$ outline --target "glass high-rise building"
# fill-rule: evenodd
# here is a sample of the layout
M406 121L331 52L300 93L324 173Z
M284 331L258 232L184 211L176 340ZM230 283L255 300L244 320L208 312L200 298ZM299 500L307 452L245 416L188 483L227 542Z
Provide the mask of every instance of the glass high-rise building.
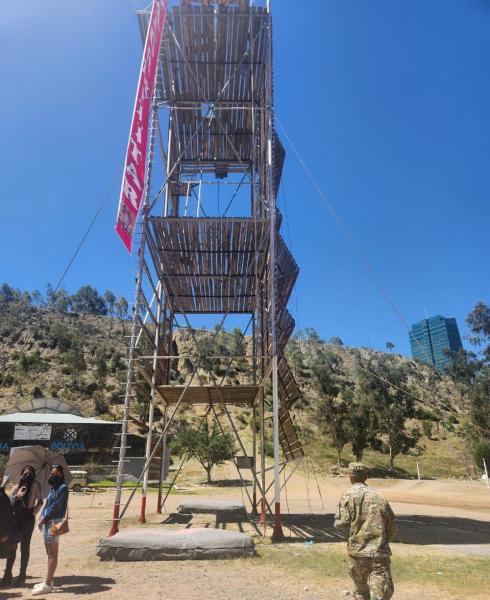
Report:
M443 370L452 363L451 357L447 355L447 351L456 351L462 348L462 344L457 324L455 318L444 318L440 314L412 325L410 333L410 341L413 358L429 364L433 364L438 370Z

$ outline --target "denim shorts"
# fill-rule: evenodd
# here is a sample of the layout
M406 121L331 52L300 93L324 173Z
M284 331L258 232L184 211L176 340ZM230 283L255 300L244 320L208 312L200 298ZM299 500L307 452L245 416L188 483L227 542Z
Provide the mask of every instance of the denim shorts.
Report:
M54 544L59 544L59 536L53 536L50 531L52 523L59 523L63 521L63 517L46 522L43 526L43 538L45 543Z

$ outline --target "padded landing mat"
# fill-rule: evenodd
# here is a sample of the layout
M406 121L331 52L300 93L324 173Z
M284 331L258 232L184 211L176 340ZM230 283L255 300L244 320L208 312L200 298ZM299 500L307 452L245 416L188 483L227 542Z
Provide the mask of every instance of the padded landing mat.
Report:
M138 561L194 560L228 558L250 556L254 555L254 542L248 535L242 533L223 530L203 528L193 528L174 530L140 528L124 530L109 538L103 538L98 541L96 548L96 555L102 560L111 560L127 562Z
M231 514L235 515L240 514L246 514L244 503L238 501L218 500L199 500L195 499L182 501L177 508L177 512L184 514L196 514L200 513L215 514Z

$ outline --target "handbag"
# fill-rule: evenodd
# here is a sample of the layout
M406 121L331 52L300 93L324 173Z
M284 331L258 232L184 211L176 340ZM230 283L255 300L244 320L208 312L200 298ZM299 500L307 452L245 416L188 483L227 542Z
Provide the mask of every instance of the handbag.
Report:
M68 503L67 506L66 514L63 520L59 523L51 523L50 532L52 536L59 536L65 534L69 532L69 526L68 521L69 517L68 508Z

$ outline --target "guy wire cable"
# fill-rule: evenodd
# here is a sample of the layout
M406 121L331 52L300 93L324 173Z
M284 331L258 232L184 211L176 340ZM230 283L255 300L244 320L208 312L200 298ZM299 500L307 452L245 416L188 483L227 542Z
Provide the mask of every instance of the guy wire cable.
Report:
M313 461L307 452L306 447L307 444L306 435L302 427L303 447L306 455L303 458L303 465L306 469L308 473L308 499L309 497L309 475L308 460L312 470L323 509L325 510L325 506L321 492ZM285 218L286 228L288 236L290 249L293 251L293 245L290 227L288 205L283 181L282 180L280 188L282 194L285 211ZM294 321L299 332L300 330L299 318L298 297L297 286L294 286L295 302L295 309L294 309L296 320ZM297 379L297 369L295 365L293 369Z
M392 309L408 331L410 331L410 327L407 321L388 292L384 287L377 273L367 258L364 254L348 229L341 219L333 205L329 201L322 190L293 143L276 114L275 119L304 171L323 202L331 214L334 220L341 231L352 247L356 256L361 264L368 274L375 286L381 293ZM416 343L421 347L420 342L414 337Z
M85 242L113 190L114 185L123 168L118 167L114 173L109 186L87 228L76 248L69 260L52 293L52 296L46 305L41 308L40 315L48 311L56 293L60 288L64 280ZM33 334L32 329L28 334L20 351L18 359L23 355L32 339ZM7 368L5 374L6 375L10 373L13 367L13 362Z

